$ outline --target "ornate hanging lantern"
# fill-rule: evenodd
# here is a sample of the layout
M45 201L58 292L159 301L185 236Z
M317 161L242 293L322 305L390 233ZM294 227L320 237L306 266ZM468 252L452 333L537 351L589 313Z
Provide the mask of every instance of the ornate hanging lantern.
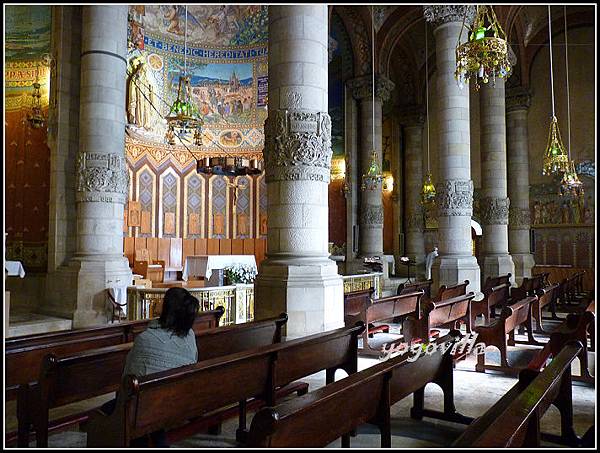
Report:
M455 76L461 89L471 80L476 90L480 88L479 82L488 83L490 79L495 83L495 77L504 78L510 73L511 67L508 57L508 49L506 36L496 17L492 7L483 5L484 6L476 6L476 13L474 21L471 27L468 39L465 43L461 44L462 28L456 50L456 67Z
M201 128L203 124L203 120L196 106L192 100L190 78L187 74L187 4L185 10L184 54L184 72L179 78L177 97L171 106L168 114L165 118L167 121L167 131L165 135L165 139L169 145L175 145L175 135L181 136L193 131L194 135L193 137L195 146L202 146L202 137Z
M32 84L33 90L32 95L31 110L27 116L27 120L32 128L38 129L44 126L45 119L42 113L41 96L42 98L41 89L41 85L39 82L39 66L36 69L36 81Z
M423 185L421 193L421 198L423 206L424 205L430 204L435 202L436 190L434 185L431 179L431 174L427 172Z
M568 156L562 141L558 125L557 117L553 116L550 127L547 145L543 160L543 175L548 175L560 172L564 172L568 170L569 162Z

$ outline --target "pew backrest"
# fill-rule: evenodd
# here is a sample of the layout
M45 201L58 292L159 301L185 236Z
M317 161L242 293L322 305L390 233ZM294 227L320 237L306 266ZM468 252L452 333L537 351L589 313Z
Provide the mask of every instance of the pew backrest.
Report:
M51 354L61 358L84 351L127 343L133 341L137 335L145 330L151 320L143 320L122 323L109 326L94 327L69 331L16 338L10 341L5 351L6 381L6 399L10 400L15 398L18 385L35 381L38 377L44 357ZM224 312L224 308L220 307L211 311L202 311L197 314L192 328L196 334L208 329L217 327L220 319Z
M411 283L402 283L398 286L397 291L397 295L400 295L420 291L425 292L421 299L422 302L425 302L431 299L431 287L433 282L430 278L429 280Z
M513 274L509 273L508 274L495 277L487 277L482 289L482 292L485 292L487 290L501 285L508 284L509 288L511 283L510 280Z
M526 322L531 315L532 305L537 300L537 296L530 296L503 308L500 317L500 319L504 326L505 332L506 333L512 332L518 326Z
M177 423L252 397L262 397L273 405L275 388L324 369L333 370L340 368L346 370L349 374L357 371L357 349L358 337L365 328L363 323L354 327L339 329L286 342L200 362L196 364L138 378L129 375L123 379L115 412L107 418L92 417L88 427L88 446L128 445L130 440L164 427ZM104 424L112 421L111 436L107 438L103 433L107 430Z
M374 294L374 288L368 288L368 289L351 292L344 295L344 314L345 318L355 316L360 313L364 313L367 307L372 303Z
M465 280L463 283L459 283L451 286L442 285L439 290L437 296L431 300L438 302L443 300L452 298L467 294L466 293L466 289L469 284L469 280Z
M317 390L274 407L263 408L253 418L248 438L248 447L324 447L336 439L348 433L361 424L388 415L392 405L438 378L440 374L452 373L452 362L449 358L448 348L444 353L439 349L414 361L409 361L407 354L393 358L321 388Z
M463 319L468 323L468 327L470 327L470 304L475 295L472 291L468 293L439 301L433 301L423 304L423 317L428 319L429 328L446 325L450 323Z
M415 291L417 292L406 293L399 295L391 296L374 301L371 305L367 307L367 312L366 323L382 321L409 314L417 314L420 310L420 303L423 296L423 291Z

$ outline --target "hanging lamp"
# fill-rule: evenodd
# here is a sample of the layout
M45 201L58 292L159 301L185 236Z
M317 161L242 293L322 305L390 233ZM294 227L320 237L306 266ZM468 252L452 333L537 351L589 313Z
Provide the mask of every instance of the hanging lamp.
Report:
M559 172L564 172L568 170L569 160L568 156L562 141L555 112L554 88L553 79L553 62L551 18L551 9L549 4L548 6L549 34L550 66L551 96L552 94L552 118L549 131L547 144L545 153L544 153L542 174L545 175L555 174Z
M477 5L475 17L467 41L461 45L462 31L465 25L465 21L468 14L468 9L466 10L456 49L456 66L455 77L461 90L470 80L477 91L480 87L479 82L488 83L490 79L495 83L495 77L504 78L510 73L511 67L508 57L508 49L506 36L496 17L492 6Z
M32 95L31 110L27 116L27 120L33 129L38 129L44 126L45 119L42 112L41 99L41 85L39 81L39 66L36 66L36 77L35 81L32 85L33 89Z
M193 133L193 142L195 146L202 146L202 130L203 120L197 108L192 99L190 79L187 73L187 33L188 13L186 4L185 9L184 55L184 69L183 74L180 74L178 86L177 98L171 106L169 112L165 118L167 121L167 130L165 137L168 144L175 145L175 135L185 135L188 133Z
M361 190L376 190L384 178L378 159L378 155L375 149L375 67L375 34L374 23L373 6L371 6L372 32L372 114L372 150L367 172L362 174L362 181Z
M429 108L428 71L428 47L427 24L425 21L425 66L426 72L425 76L426 80L426 113L427 135L427 172L423 184L421 192L421 201L423 205L426 205L434 203L436 194L436 190L432 180L432 176L430 170L430 139L429 116Z
M577 174L574 161L571 158L571 135L570 98L569 74L568 55L568 39L567 28L566 5L564 7L564 18L565 24L564 28L565 32L565 53L566 75L567 110L567 124L568 128L567 141L567 150L569 163L567 169L564 173L561 182L561 195L567 195L582 196L584 192L583 185Z

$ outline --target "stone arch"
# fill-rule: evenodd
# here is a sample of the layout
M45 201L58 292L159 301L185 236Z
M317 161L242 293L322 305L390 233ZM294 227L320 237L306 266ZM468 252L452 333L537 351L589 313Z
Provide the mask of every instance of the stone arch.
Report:
M336 5L334 7L342 21L351 41L353 53L354 69L354 76L356 77L371 73L371 44L370 35L365 24L353 6L340 6Z

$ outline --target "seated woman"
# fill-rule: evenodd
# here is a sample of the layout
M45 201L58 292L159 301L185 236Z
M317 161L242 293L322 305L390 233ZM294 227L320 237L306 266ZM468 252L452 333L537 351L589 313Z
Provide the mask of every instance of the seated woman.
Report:
M199 309L199 301L184 288L176 287L168 289L164 298L161 315L158 320L151 321L147 329L136 337L132 348L127 356L123 375L135 375L139 377L166 370L197 363L198 355L195 336L192 327L196 315ZM150 436L153 445L159 447L167 446L165 430L155 431ZM116 404L116 399L105 404L102 409L106 413L112 413ZM132 446L146 446L146 439L139 439L132 443Z

